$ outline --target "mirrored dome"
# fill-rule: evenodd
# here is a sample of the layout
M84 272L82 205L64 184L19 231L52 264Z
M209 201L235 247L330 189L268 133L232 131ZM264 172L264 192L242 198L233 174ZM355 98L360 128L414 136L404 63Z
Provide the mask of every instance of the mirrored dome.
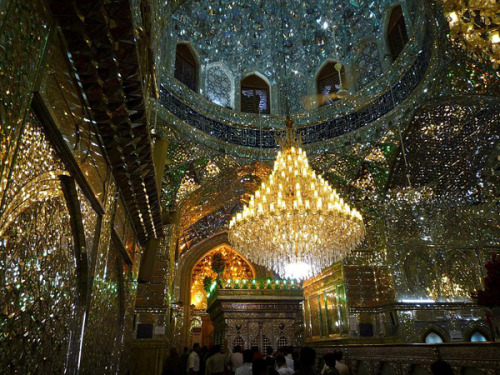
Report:
M238 86L243 78L255 73L270 86L270 101L271 113L285 113L285 96L287 96L292 114L311 109L311 96L314 107L324 102L314 97L323 93L317 79L326 65L330 63L330 76L335 78L327 82L327 90L336 91L341 86L351 92L359 90L382 75L384 61L390 53L386 44L386 30L390 22L390 14L395 2L384 0L377 1L354 0L319 0L307 1L287 0L270 2L222 0L215 2L208 0L189 0L182 3L171 15L168 39L171 47L179 44L187 44L199 64L198 88L200 93L216 104L240 111ZM408 0L397 4L402 19L410 26L415 6L414 1ZM338 61L343 64L341 79L333 68Z

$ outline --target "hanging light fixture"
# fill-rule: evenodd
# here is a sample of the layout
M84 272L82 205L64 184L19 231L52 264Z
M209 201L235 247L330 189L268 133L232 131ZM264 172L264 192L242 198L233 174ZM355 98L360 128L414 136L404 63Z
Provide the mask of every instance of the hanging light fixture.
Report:
M342 99L347 97L350 93L344 88L342 80L342 76L341 72L343 67L343 64L339 61L339 57L337 47L336 33L336 29L337 28L333 27L333 36L334 48L336 63L334 67L337 72L339 79L339 86L335 94L338 99Z
M361 214L356 210L350 208L330 185L309 166L307 155L300 147L303 135L294 128L290 115L288 99L288 80L286 84L285 106L286 110L286 129L277 137L282 149L278 154L271 175L251 197L247 205L232 218L229 227L229 239L234 248L255 263L273 270L281 277L292 279L308 279L318 274L326 267L343 258L364 239L365 229ZM281 11L283 46L286 46L283 9L287 6L283 1ZM283 52L284 77L287 77L286 53ZM342 66L339 62L336 67L339 77ZM340 80L340 90L345 91Z
M241 212L232 218L229 227L229 239L234 248L252 261L276 272L281 277L297 279L305 279L313 277L326 267L343 258L363 240L365 231L362 215L356 210L350 208L330 185L309 166L307 155L300 147L302 135L293 128L293 123L288 117L285 133L281 135L280 142L282 149L278 154L271 175L252 196Z
M337 62L334 67L338 74L339 78L339 86L336 92L336 97L340 99L346 98L349 94L349 93L343 86L341 71L343 66L342 63L338 62Z

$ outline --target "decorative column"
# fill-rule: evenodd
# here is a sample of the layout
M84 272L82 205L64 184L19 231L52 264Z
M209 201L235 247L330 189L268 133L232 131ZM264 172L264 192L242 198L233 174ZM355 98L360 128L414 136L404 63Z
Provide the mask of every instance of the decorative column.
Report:
M160 244L160 239L153 238L147 241L141 261L139 275L138 279L143 282L147 282L151 281L156 257ZM165 169L167 152L168 150L168 141L158 137L155 141L153 152L153 162L155 171L157 188L160 193L161 191L163 174Z

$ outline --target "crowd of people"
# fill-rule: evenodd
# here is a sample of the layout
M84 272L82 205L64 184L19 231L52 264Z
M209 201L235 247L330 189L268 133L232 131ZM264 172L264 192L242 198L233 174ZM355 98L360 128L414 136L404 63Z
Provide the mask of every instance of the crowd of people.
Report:
M256 347L244 350L239 346L234 346L232 353L217 344L209 348L194 344L191 353L186 346L180 356L174 347L170 350L170 355L164 363L163 375L170 375L349 375L349 369L342 361L342 350L336 350L327 354L321 358L317 358L316 352L313 348L305 347L298 352L291 347L280 348L276 351L268 346L265 353L261 353Z
M303 347L297 352L291 347L285 347L274 351L272 347L267 347L265 355L255 348L244 350L239 346L235 346L231 353L219 345L215 345L209 349L194 343L191 353L186 346L180 356L175 348L171 349L170 355L164 362L163 375L348 375L352 374L349 368L342 360L343 354L340 349L336 349L319 358L315 350L310 347ZM452 375L453 371L450 365L445 361L439 360L433 363L431 367L432 375Z

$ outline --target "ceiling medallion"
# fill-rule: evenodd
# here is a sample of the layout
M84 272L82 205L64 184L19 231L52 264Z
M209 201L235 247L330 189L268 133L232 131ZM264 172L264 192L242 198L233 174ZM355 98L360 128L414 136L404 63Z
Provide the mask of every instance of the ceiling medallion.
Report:
M364 239L365 229L361 214L355 209L351 209L330 185L309 166L307 155L300 147L304 135L293 129L293 122L288 118L285 132L280 137L280 144L283 150L278 153L271 175L251 197L247 205L231 219L229 230L229 240L236 249L253 262L273 270L281 277L292 279L308 279L318 274L325 268L348 255Z

